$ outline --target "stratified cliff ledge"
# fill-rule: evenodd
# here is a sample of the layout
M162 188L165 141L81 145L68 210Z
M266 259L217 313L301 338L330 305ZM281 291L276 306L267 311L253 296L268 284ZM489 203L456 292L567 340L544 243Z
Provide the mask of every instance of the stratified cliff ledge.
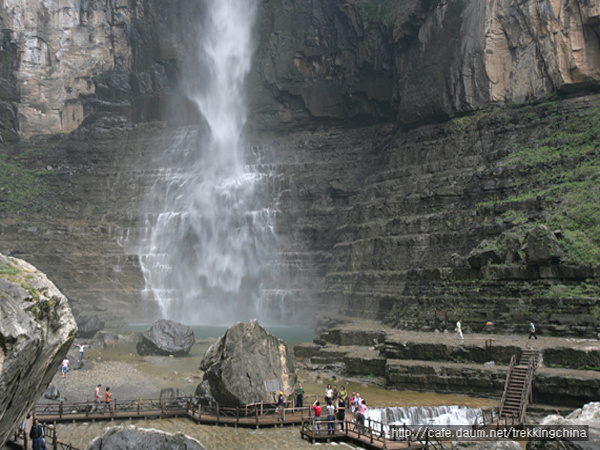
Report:
M41 396L54 376L75 337L77 327L66 298L60 292L46 277L34 267L24 261L14 258L8 258L0 254L0 412L0 446L4 444L10 435Z

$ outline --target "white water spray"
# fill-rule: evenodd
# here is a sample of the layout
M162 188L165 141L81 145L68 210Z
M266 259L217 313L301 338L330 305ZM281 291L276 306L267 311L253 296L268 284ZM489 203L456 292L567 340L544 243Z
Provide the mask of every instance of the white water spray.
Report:
M208 125L209 133L203 133L201 128L190 127L180 133L162 159L163 168L157 172L156 181L151 194L154 200L146 225L150 232L139 254L146 283L146 294L157 302L161 316L187 323L225 324L260 316L258 305L274 238L272 227L272 212L266 199L259 199L255 192L264 176L248 166L245 157L246 145L243 138L243 129L246 119L244 80L250 69L253 50L251 35L257 8L256 0L206 0L208 17L198 33L197 57L185 72L184 81L188 97L195 104Z

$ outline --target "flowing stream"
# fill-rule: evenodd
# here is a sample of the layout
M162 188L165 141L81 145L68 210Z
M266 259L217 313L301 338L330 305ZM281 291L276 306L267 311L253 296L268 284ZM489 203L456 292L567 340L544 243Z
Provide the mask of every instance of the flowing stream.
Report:
M191 324L228 324L253 317L261 318L265 313L260 307L264 280L269 277L269 264L276 239L273 230L274 205L263 192L269 176L247 161L248 148L243 132L247 114L244 89L244 81L250 69L253 52L252 30L257 12L257 0L206 0L206 16L197 31L196 54L183 71L184 87L188 97L196 106L206 122L196 127L182 128L158 161L154 185L150 193L145 226L148 231L139 251L146 287L144 296L156 302L159 316Z

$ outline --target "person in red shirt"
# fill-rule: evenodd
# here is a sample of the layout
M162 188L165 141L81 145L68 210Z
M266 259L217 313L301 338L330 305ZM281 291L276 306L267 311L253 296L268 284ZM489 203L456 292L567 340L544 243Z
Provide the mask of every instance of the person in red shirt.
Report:
M314 426L315 434L320 434L320 423L321 419L322 407L318 406L321 404L320 403L317 399L313 404L312 409L313 407L314 415Z

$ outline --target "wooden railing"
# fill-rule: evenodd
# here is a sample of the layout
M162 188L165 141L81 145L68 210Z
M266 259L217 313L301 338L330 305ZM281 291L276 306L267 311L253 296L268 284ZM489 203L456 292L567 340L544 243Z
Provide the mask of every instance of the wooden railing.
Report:
M182 397L180 398L146 399L134 400L119 400L115 399L109 403L79 402L65 402L36 404L33 410L34 417L42 418L45 416L57 416L61 419L69 416L82 415L89 417L95 415L107 415L111 417L115 416L117 412L129 412L133 415L141 416L146 412L155 412L158 414L175 414L178 412L187 412L191 406L191 399Z
M526 378L524 384L523 390L521 394L521 402L519 414L519 423L523 423L525 420L525 416L527 407L532 395L532 391L533 375L535 371L536 366L536 362L535 357L531 356L529 361Z
M508 388L509 386L510 377L514 368L516 364L516 355L512 355L508 369L505 382L505 385L500 405L499 410L499 412L500 416L503 412L503 409L506 401Z

